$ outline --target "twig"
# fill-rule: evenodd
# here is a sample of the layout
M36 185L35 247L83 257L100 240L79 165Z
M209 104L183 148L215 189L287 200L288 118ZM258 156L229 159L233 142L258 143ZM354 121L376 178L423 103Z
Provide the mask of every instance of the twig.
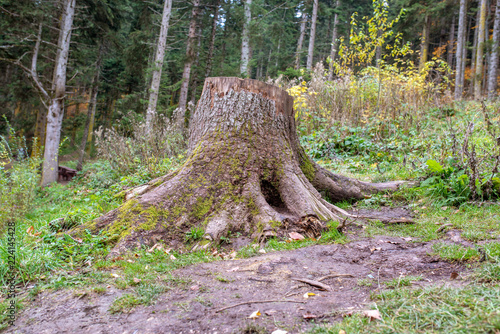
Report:
M350 274L330 274L332 275L327 275L322 277L316 280L318 281L322 281L330 278L341 277L356 277Z
M299 278L290 278L290 279L305 283L310 284L308 285L314 286L327 291L330 291L330 287L329 286L317 281L307 279Z
M232 305L216 310L215 313L216 313L232 308L243 305L261 303L270 303L281 302L300 303L306 303L305 301L301 301L285 300L263 300L261 301L252 301L244 302Z

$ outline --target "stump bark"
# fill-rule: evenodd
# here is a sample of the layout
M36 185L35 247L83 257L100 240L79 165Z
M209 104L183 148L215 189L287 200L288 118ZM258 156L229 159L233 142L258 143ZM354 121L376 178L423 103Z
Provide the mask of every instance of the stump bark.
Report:
M314 217L321 221L339 220L339 209L324 199L335 201L347 199L360 199L372 193L382 190L395 190L399 182L379 184L367 183L334 174L318 165L310 159L300 145L296 131L292 97L279 88L251 79L218 77L206 79L200 100L191 120L189 136L188 160L176 171L129 192L126 203L93 222L93 228L99 230L105 229L117 242L116 253L143 244L151 245L161 240L175 247L181 245L187 233L192 227L203 228L206 239L217 241L230 231L250 235L285 222L294 223L309 217Z

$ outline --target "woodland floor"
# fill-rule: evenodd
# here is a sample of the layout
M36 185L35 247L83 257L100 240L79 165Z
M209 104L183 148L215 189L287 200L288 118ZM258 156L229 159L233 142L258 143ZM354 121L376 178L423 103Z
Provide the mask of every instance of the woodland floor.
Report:
M160 295L154 304L149 306L139 305L123 313L111 314L113 302L133 291L134 287L128 287L122 290L110 285L101 291L82 288L43 291L34 297L27 308L20 312L15 327L8 328L5 333L236 333L269 333L278 329L294 333L304 332L324 322L331 323L341 321L344 316L374 307L371 295L393 288L390 282L397 282L402 277L419 277L409 284L416 288L430 286L457 287L467 285L467 269L463 264L448 262L432 254L432 246L437 241L417 242L411 238L387 236L365 237L361 226L351 226L345 234L350 241L343 244L316 245L293 250L271 252L244 259L228 260L197 264L175 270L170 274L178 278L177 283ZM290 279L299 278L317 280L324 276L337 274L344 275L321 280L330 287L330 291L322 291L312 286ZM457 230L449 230L440 242L468 245ZM263 314L257 319L247 319L257 309ZM277 300L282 302L251 304L252 301ZM219 312L221 308L239 303L248 303ZM309 292L317 294L306 299L303 295Z

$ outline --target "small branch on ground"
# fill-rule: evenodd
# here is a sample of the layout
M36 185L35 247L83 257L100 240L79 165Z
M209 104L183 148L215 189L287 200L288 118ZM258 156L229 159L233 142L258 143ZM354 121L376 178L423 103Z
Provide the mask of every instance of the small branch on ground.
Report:
M329 286L317 281L307 279L299 278L292 278L294 277L290 278L290 279L308 284L315 287L319 288L323 290L329 291L331 290Z
M298 303L307 303L303 301L283 300L263 300L261 301L252 301L244 302L232 305L216 310L215 313L218 313L228 309L243 305L253 304L262 303L272 303L279 302Z

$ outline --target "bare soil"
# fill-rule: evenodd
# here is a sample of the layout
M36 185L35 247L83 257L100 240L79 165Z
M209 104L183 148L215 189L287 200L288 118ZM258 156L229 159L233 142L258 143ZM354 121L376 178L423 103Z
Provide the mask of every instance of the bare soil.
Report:
M246 259L222 261L195 265L172 272L176 276L189 279L189 283L163 293L154 305L137 307L129 313L112 315L108 310L115 299L133 290L119 290L111 286L104 294L89 293L81 297L76 297L73 290L40 293L30 307L19 314L15 327L8 329L5 333L136 333L241 333L252 324L265 328L267 333L280 329L293 333L303 332L318 323L340 321L344 313L370 308L370 293L388 288L382 283L404 275L423 275L423 280L412 283L417 287L433 284L461 284L461 280L450 281L450 274L454 272L463 273L463 266L442 261L430 255L432 243L417 243L405 238L380 236L369 239L365 238L345 244L318 245L291 251L273 252ZM343 274L320 281L330 287L330 291L321 291L313 286L296 281L290 278L318 280L323 276ZM258 319L252 320L247 318L258 309L262 314ZM358 285L359 279L372 280L372 286ZM218 312L222 308L239 303L248 303ZM282 302L256 303L250 302L276 299ZM304 294L312 291L316 295L305 299Z

